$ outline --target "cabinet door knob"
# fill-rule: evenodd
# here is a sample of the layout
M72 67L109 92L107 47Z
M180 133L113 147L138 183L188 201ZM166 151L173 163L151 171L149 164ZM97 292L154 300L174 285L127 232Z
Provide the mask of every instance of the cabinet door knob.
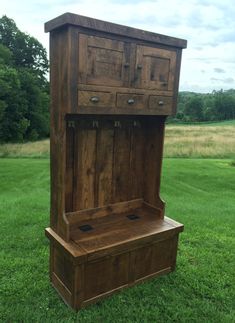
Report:
M138 64L137 67L137 69L142 69L142 65L140 64Z
M125 64L124 62L124 67L127 68L129 68L130 64L126 62Z
M126 102L131 105L134 104L135 100L134 102L134 99L130 99Z
M95 96L94 96L90 98L90 101L94 103L99 102L99 97Z
M160 100L158 103L159 106L163 106L164 105L164 101Z

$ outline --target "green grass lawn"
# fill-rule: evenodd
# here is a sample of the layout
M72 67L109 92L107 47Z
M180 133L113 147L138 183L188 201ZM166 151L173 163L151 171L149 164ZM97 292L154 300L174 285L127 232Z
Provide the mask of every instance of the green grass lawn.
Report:
M75 313L63 303L49 283L48 268L48 258L49 244L44 235L44 228L49 224L49 159L0 159L0 322L139 322L235 322L235 262L234 257L235 243L234 239L235 225L235 169L229 160L177 159L165 159L162 186L162 196L167 202L167 215L185 224L185 230L180 239L179 251L176 272L157 278L119 293L97 304Z

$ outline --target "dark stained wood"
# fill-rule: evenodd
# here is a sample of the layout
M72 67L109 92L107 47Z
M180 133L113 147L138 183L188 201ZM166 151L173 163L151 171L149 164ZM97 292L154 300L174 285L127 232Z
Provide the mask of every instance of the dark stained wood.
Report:
M162 217L164 213L163 203L160 197L160 185L161 171L163 152L163 148L165 119L164 117L157 119L148 119L146 129L145 136L146 140L145 153L145 172L144 183L145 181L144 190L144 200L149 204L162 209Z
M91 129L83 128L83 126L77 125L76 130L74 166L75 168L74 173L75 178L74 187L73 202L74 206L73 209L78 210L95 207L95 180L96 176L95 173L96 151L96 129L94 128Z
M160 114L158 115L166 115L171 114L173 101L171 97L151 95L150 97L149 95L149 109L156 111Z
M145 246L131 252L131 258L133 274L134 281L141 279L156 272L166 269L171 267L172 263L170 253L167 251L172 248L172 243L173 243L172 239L168 239L149 245Z
M79 84L78 87L78 103L76 113L83 114L95 114L124 115L171 115L173 112L173 105L175 105L173 98L173 91L164 89L166 91L159 90L157 91L149 88L139 89L115 87L107 86L100 88L100 86ZM98 100L94 102L92 100L95 96ZM134 100L134 103L128 103L129 100Z
M153 277L168 273L175 269L179 233L183 231L183 225L165 216L165 205L160 196L160 184L164 137L165 116L175 113L179 81L181 54L182 48L186 46L186 41L174 38L71 14L65 14L47 23L45 29L50 32L51 96L51 212L50 228L46 228L46 234L50 241L50 280L65 302L75 309L79 309L127 287Z
M136 62L136 88L143 88L159 90L163 90L172 91L174 86L174 80L176 73L176 52L174 51L150 47L148 46L142 46L138 45L136 53L137 53Z
M130 200L129 196L130 194L130 153L131 143L130 128L125 126L124 122L118 121L117 120L118 124L114 125L115 128L114 133L114 146L113 159L112 182L112 190L113 188L112 197L112 201L113 203L117 202L121 202L126 200Z
M116 97L115 99L115 94L111 92L91 91L78 91L78 99L79 105L83 106L84 107L93 107L95 111L97 108L104 107L111 109L115 107L115 103Z
M137 209L142 207L143 205L143 199L136 199L134 200L126 201L113 204L108 204L104 206L88 209L81 210L79 211L66 213L66 217L70 225L72 232L74 229L75 225L76 227L78 222L95 219L108 216L108 215L113 214L131 213L135 211ZM154 210L155 212L156 214L156 210Z
M146 106L146 103L147 97L141 94L134 94L118 93L117 96L117 108L121 110L126 109L134 109L135 111L138 110L144 110Z
M129 45L123 42L111 39L104 38L100 37L88 36L80 33L79 38L79 58L80 62L79 67L79 80L81 83L93 85L93 84L98 85L117 86L121 87L128 84L129 78L129 68L125 67L127 63L130 64L130 54Z
M121 35L139 39L146 41L168 45L182 48L186 48L187 44L186 40L176 38L154 33L147 31L145 31L138 29L103 21L96 19L74 14L70 13L66 13L49 21L45 25L45 32L49 32L62 26L69 25L79 26L90 29L97 30L108 33Z
M114 129L107 127L107 129L105 125L103 127L99 127L97 131L97 144L96 167L96 193L97 193L96 197L95 206L100 207L111 204L112 202L112 191L113 167L114 145Z
M69 212L73 211L73 193L74 173L74 145L75 127L75 123L73 122L69 122L71 123L67 123L66 136L66 167L65 188L65 212Z
M181 62L182 54L182 50L178 49L177 52L176 66L176 70L178 71L175 76L174 91L173 98L173 102L172 113L175 114L176 114L177 110L177 102L179 85L180 71Z
M84 299L91 299L98 295L102 294L106 292L121 286L128 286L128 267L129 253L124 253L119 255L110 257L103 259L99 259L99 261L93 262L88 262L85 267L84 274L86 283L85 288L85 292ZM93 279L95 275L96 279Z
M182 231L182 225L178 225L172 232L172 225L157 216L150 215L143 209L135 209L135 215L139 217L134 220L128 219L129 212L117 215L114 214L109 216L96 219L83 221L77 223L77 230L73 232L71 237L74 242L87 252L88 256L88 259L95 259L100 256L100 254L108 249L108 253L112 253L113 250L117 250L121 245L122 251L125 246L128 251L130 246L140 246L140 242L139 239L141 239L141 245L150 240L149 239L150 235L151 237L150 241L153 241L156 237L161 238L162 236L166 237L170 237L177 232ZM84 224L88 224L92 226L92 231L83 232L78 228Z
M64 180L65 176L66 160L65 154L66 146L66 125L64 119L68 96L67 88L68 76L68 48L66 45L68 42L68 34L67 30L63 30L60 32L53 31L50 36L50 52L51 70L50 74L51 84L51 131L50 135L51 167L51 227L65 239L68 240L68 230L66 222L64 221L63 214L65 211L65 184Z
M144 127L144 123L138 120L133 120L131 130L131 136L130 159L130 169L129 173L130 181L130 198L132 199L143 198L144 186L144 180L145 158L145 148Z

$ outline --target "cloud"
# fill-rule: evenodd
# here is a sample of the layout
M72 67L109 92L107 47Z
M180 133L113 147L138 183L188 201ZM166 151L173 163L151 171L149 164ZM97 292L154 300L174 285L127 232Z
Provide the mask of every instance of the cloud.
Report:
M188 39L188 48L183 51L182 64L180 82L180 90L195 90L205 92L218 88L225 88L234 83L235 67L235 11L234 0L190 0L182 4L182 0L170 0L166 1L154 0L101 0L97 1L91 0L24 0L24 6L20 0L12 0L10 1L5 1L2 13L14 19L20 29L37 38L48 51L49 43L49 39L48 34L44 34L44 23L66 12L70 12L78 14L146 30L175 37ZM220 75L224 78L215 78Z
M227 84L230 84L235 82L235 80L231 77L229 77L223 80L223 82Z
M225 73L225 70L221 68L214 68L214 72L219 73Z
M230 77L223 79L221 79L212 77L209 79L213 82L218 82L228 84L234 83L235 82L234 78Z
M224 43L228 43L233 42L231 43L235 42L235 33L234 31L235 27L234 25L233 31L226 31L220 34L218 38L218 41Z

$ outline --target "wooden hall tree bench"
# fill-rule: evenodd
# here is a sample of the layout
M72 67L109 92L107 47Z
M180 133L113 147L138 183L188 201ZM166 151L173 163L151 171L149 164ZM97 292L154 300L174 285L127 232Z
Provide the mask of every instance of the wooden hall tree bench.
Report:
M183 225L166 217L164 213L164 203L159 196L165 121L167 116L175 113L178 89L182 47L186 47L187 41L68 13L45 23L45 31L50 32L51 96L51 205L50 228L46 228L46 234L50 241L50 280L65 302L76 310L118 290L152 277L172 271L175 267L179 232L183 231Z

